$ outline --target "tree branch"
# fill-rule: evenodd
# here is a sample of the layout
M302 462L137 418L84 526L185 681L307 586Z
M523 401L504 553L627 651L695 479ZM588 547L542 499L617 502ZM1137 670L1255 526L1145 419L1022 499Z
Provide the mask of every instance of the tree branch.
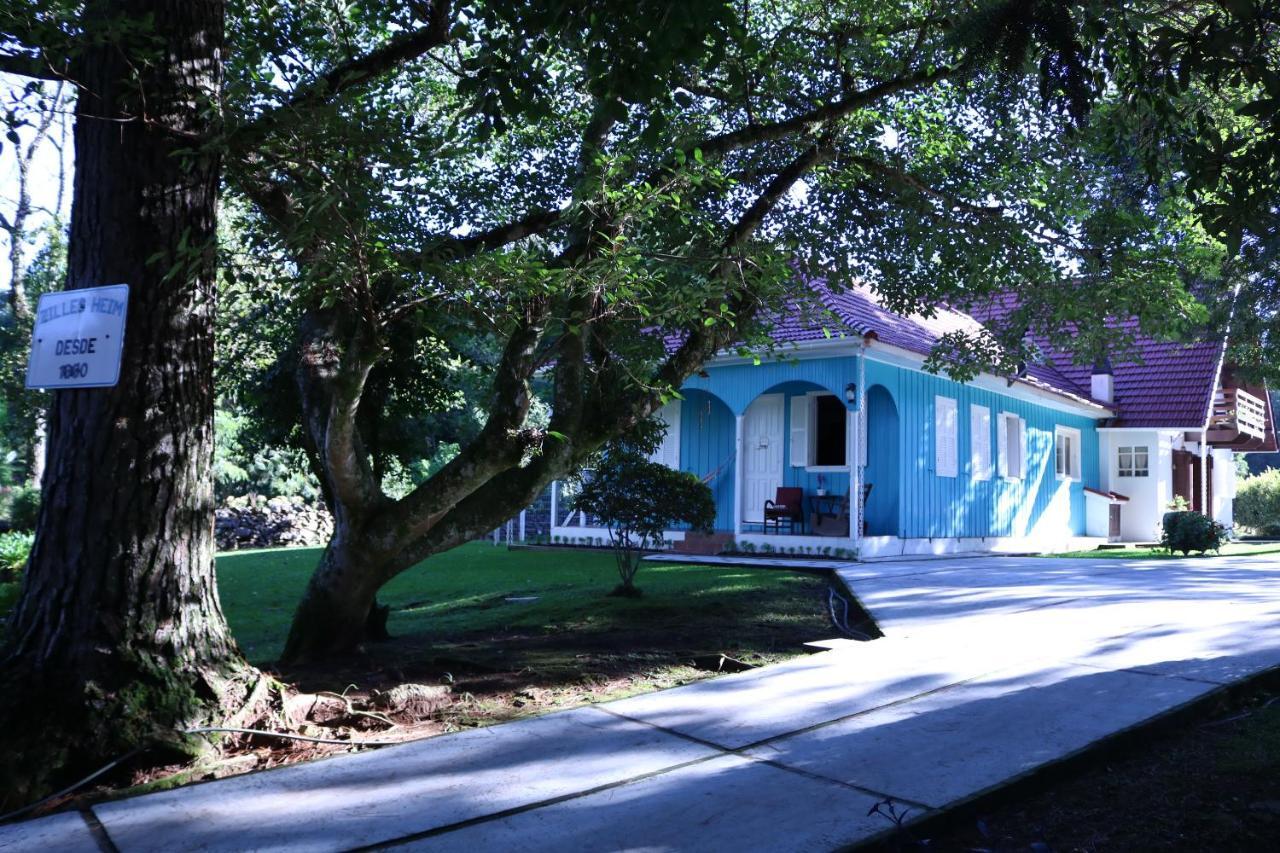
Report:
M824 135L825 139L806 148L775 176L729 231L724 242L726 258L717 263L717 275L727 279L738 271L731 257L734 251L754 235L769 214L797 181L809 170L831 156L830 135ZM658 389L630 411L630 419L634 421L649 416L660 404L659 395L670 389L679 387L713 354L731 343L735 334L734 327L725 324L708 327L699 323L655 373L651 386ZM729 300L730 308L734 316L751 318L758 307L745 287L737 287ZM708 311L714 307L708 303Z
M49 81L62 81L66 79L65 75L58 73L43 54L38 54L34 56L15 54L0 54L0 72Z
M929 85L957 75L967 68L966 62L955 66L944 66L928 72L923 71L905 75L859 90L829 104L781 121L747 127L708 138L698 145L687 148L685 153L691 153L694 148L700 149L704 156L724 154L762 142L779 140L805 130L846 116L885 97L920 86Z
M535 436L531 431L520 431L528 412L532 397L529 381L536 367L536 352L550 314L549 301L542 299L531 304L508 339L495 374L490 415L479 435L438 472L394 504L380 518L372 535L390 553L402 548L427 533L443 514L502 471L519 463Z
M359 436L356 419L364 387L376 358L368 351L372 344L364 340L359 330L344 329L337 310L309 314L302 336L297 373L297 381L302 400L304 427L316 454L323 460L331 506L335 516L359 516L375 509L382 491L373 476L366 453Z
M560 222L569 208L565 207L552 210L542 209L531 211L520 218L484 231L462 237L440 237L419 251L398 253L399 262L409 265L456 261L499 248L545 231Z
M427 24L423 28L398 34L386 43L364 55L338 65L310 84L299 89L283 104L267 111L234 130L229 141L233 149L249 146L248 140L255 132L268 127L282 116L326 103L343 92L366 83L446 43L449 37L451 14L451 0L435 0L427 17Z
M1005 213L1005 205L984 205L973 203L931 186L914 174L888 164L874 158L853 154L848 156L851 160L881 175L910 188L928 197L942 202L955 209L978 215L1000 217Z

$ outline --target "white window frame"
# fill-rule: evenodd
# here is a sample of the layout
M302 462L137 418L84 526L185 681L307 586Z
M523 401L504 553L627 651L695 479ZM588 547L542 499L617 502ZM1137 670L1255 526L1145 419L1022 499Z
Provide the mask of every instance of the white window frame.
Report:
M847 408L840 396L825 390L807 391L803 396L798 395L791 398L790 407L791 422L790 431L790 466L794 468L802 467L808 472L822 473L827 472L846 472L851 470L849 463L850 457L849 438L852 427ZM815 425L817 421L816 415L817 399L825 396L833 397L846 412L845 427L845 447L846 463L841 465L814 465L817 440Z
M1150 445L1145 445L1117 446L1116 470L1118 478L1145 478L1150 476ZM1140 469L1137 464L1139 451L1146 458L1146 465ZM1125 468L1123 463L1127 454L1129 458L1129 467Z
M991 431L991 412L989 407L970 403L970 458L971 478L976 481L986 481L991 479L993 471L993 461Z
M1054 459L1056 480L1076 481L1081 479L1081 433L1079 429L1058 425L1055 429ZM1064 455L1061 453L1064 443L1065 438L1067 451L1065 460L1067 470L1063 471L1059 463Z
M958 447L958 399L942 395L935 395L934 408L934 448L935 452L934 471L936 476L952 478L957 477L959 472Z
M1025 478L1027 470L1027 437L1026 422L1015 413L1004 411L999 414L998 425L998 465L1000 478L1010 481L1019 481ZM1018 469L1016 473L1010 473L1009 423L1017 423Z

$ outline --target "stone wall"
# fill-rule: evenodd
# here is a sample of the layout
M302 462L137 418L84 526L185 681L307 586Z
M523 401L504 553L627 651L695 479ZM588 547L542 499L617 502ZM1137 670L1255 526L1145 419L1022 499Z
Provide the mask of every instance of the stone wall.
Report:
M321 546L326 544L333 531L333 521L323 504L308 502L300 498L276 498L266 499L253 494L242 498L230 498L224 506L216 510L215 533L218 549L222 551L249 548L300 546Z

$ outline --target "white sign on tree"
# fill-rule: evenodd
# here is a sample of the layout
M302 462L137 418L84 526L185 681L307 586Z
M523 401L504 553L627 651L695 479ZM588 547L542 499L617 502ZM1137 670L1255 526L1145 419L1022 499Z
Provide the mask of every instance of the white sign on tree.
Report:
M110 387L118 383L126 320L129 288L126 284L42 294L38 304L25 387L35 389Z

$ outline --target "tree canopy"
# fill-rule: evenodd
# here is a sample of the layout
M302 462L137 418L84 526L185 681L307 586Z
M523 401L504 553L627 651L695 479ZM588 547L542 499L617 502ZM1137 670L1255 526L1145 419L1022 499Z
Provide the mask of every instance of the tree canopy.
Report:
M911 313L1014 296L1020 308L988 337L950 336L932 364L962 377L984 369L1007 374L1032 357L1031 338L1069 339L1082 358L1125 347L1124 333L1097 320L1133 316L1148 335L1222 334L1233 322L1234 357L1245 367L1274 365L1274 251L1277 4L1266 0L1172 3L1032 0L705 2L412 2L328 4L234 0L227 5L225 82L211 130L186 142L225 155L227 186L242 216L245 264L223 264L224 291L234 294L265 372L292 383L294 394L264 393L266 403L297 403L298 431L338 528L297 616L288 655L317 656L358 643L377 588L406 567L482 532L523 507L552 478L575 470L607 441L637 427L713 354L732 347L759 354L780 311L824 316L805 279L822 274L833 289L858 282L874 288L894 311ZM58 78L85 43L75 6L13 2L0 17L0 69ZM407 494L385 489L387 462L422 433L427 444L447 431L459 448ZM129 43L148 64L146 20L123 17L93 31ZM483 414L466 428L449 422L466 406Z
M542 0L525 4L232 4L224 132L230 189L244 201L253 252L276 259L269 281L238 282L249 293L289 294L289 346L274 375L294 374L305 444L342 533L301 610L289 654L309 655L318 624L350 623L351 631L323 630L324 643L351 644L376 586L422 558L478 534L524 506L549 479L575 469L603 443L649 416L712 354L729 346L759 351L779 310L821 313L803 279L821 274L834 289L861 281L901 313L1016 296L1020 307L992 337L950 336L933 365L963 377L981 369L1009 373L1031 357L1031 337L1068 338L1085 359L1125 348L1125 337L1098 317L1136 317L1146 334L1186 336L1224 327L1237 286L1256 282L1267 244L1253 220L1222 216L1220 200L1256 163L1200 168L1218 138L1260 133L1259 71L1226 67L1267 39L1264 4L801 2L613 5ZM405 496L386 493L382 468L386 433L437 433L460 395L483 399L483 424L460 440L457 455ZM328 588L324 577L348 576L354 547L363 590ZM1249 209L1266 209L1273 187L1254 179ZM1261 333L1239 335L1237 352L1266 345ZM550 414L532 412L536 384L544 384ZM1222 32L1216 54L1199 36Z

